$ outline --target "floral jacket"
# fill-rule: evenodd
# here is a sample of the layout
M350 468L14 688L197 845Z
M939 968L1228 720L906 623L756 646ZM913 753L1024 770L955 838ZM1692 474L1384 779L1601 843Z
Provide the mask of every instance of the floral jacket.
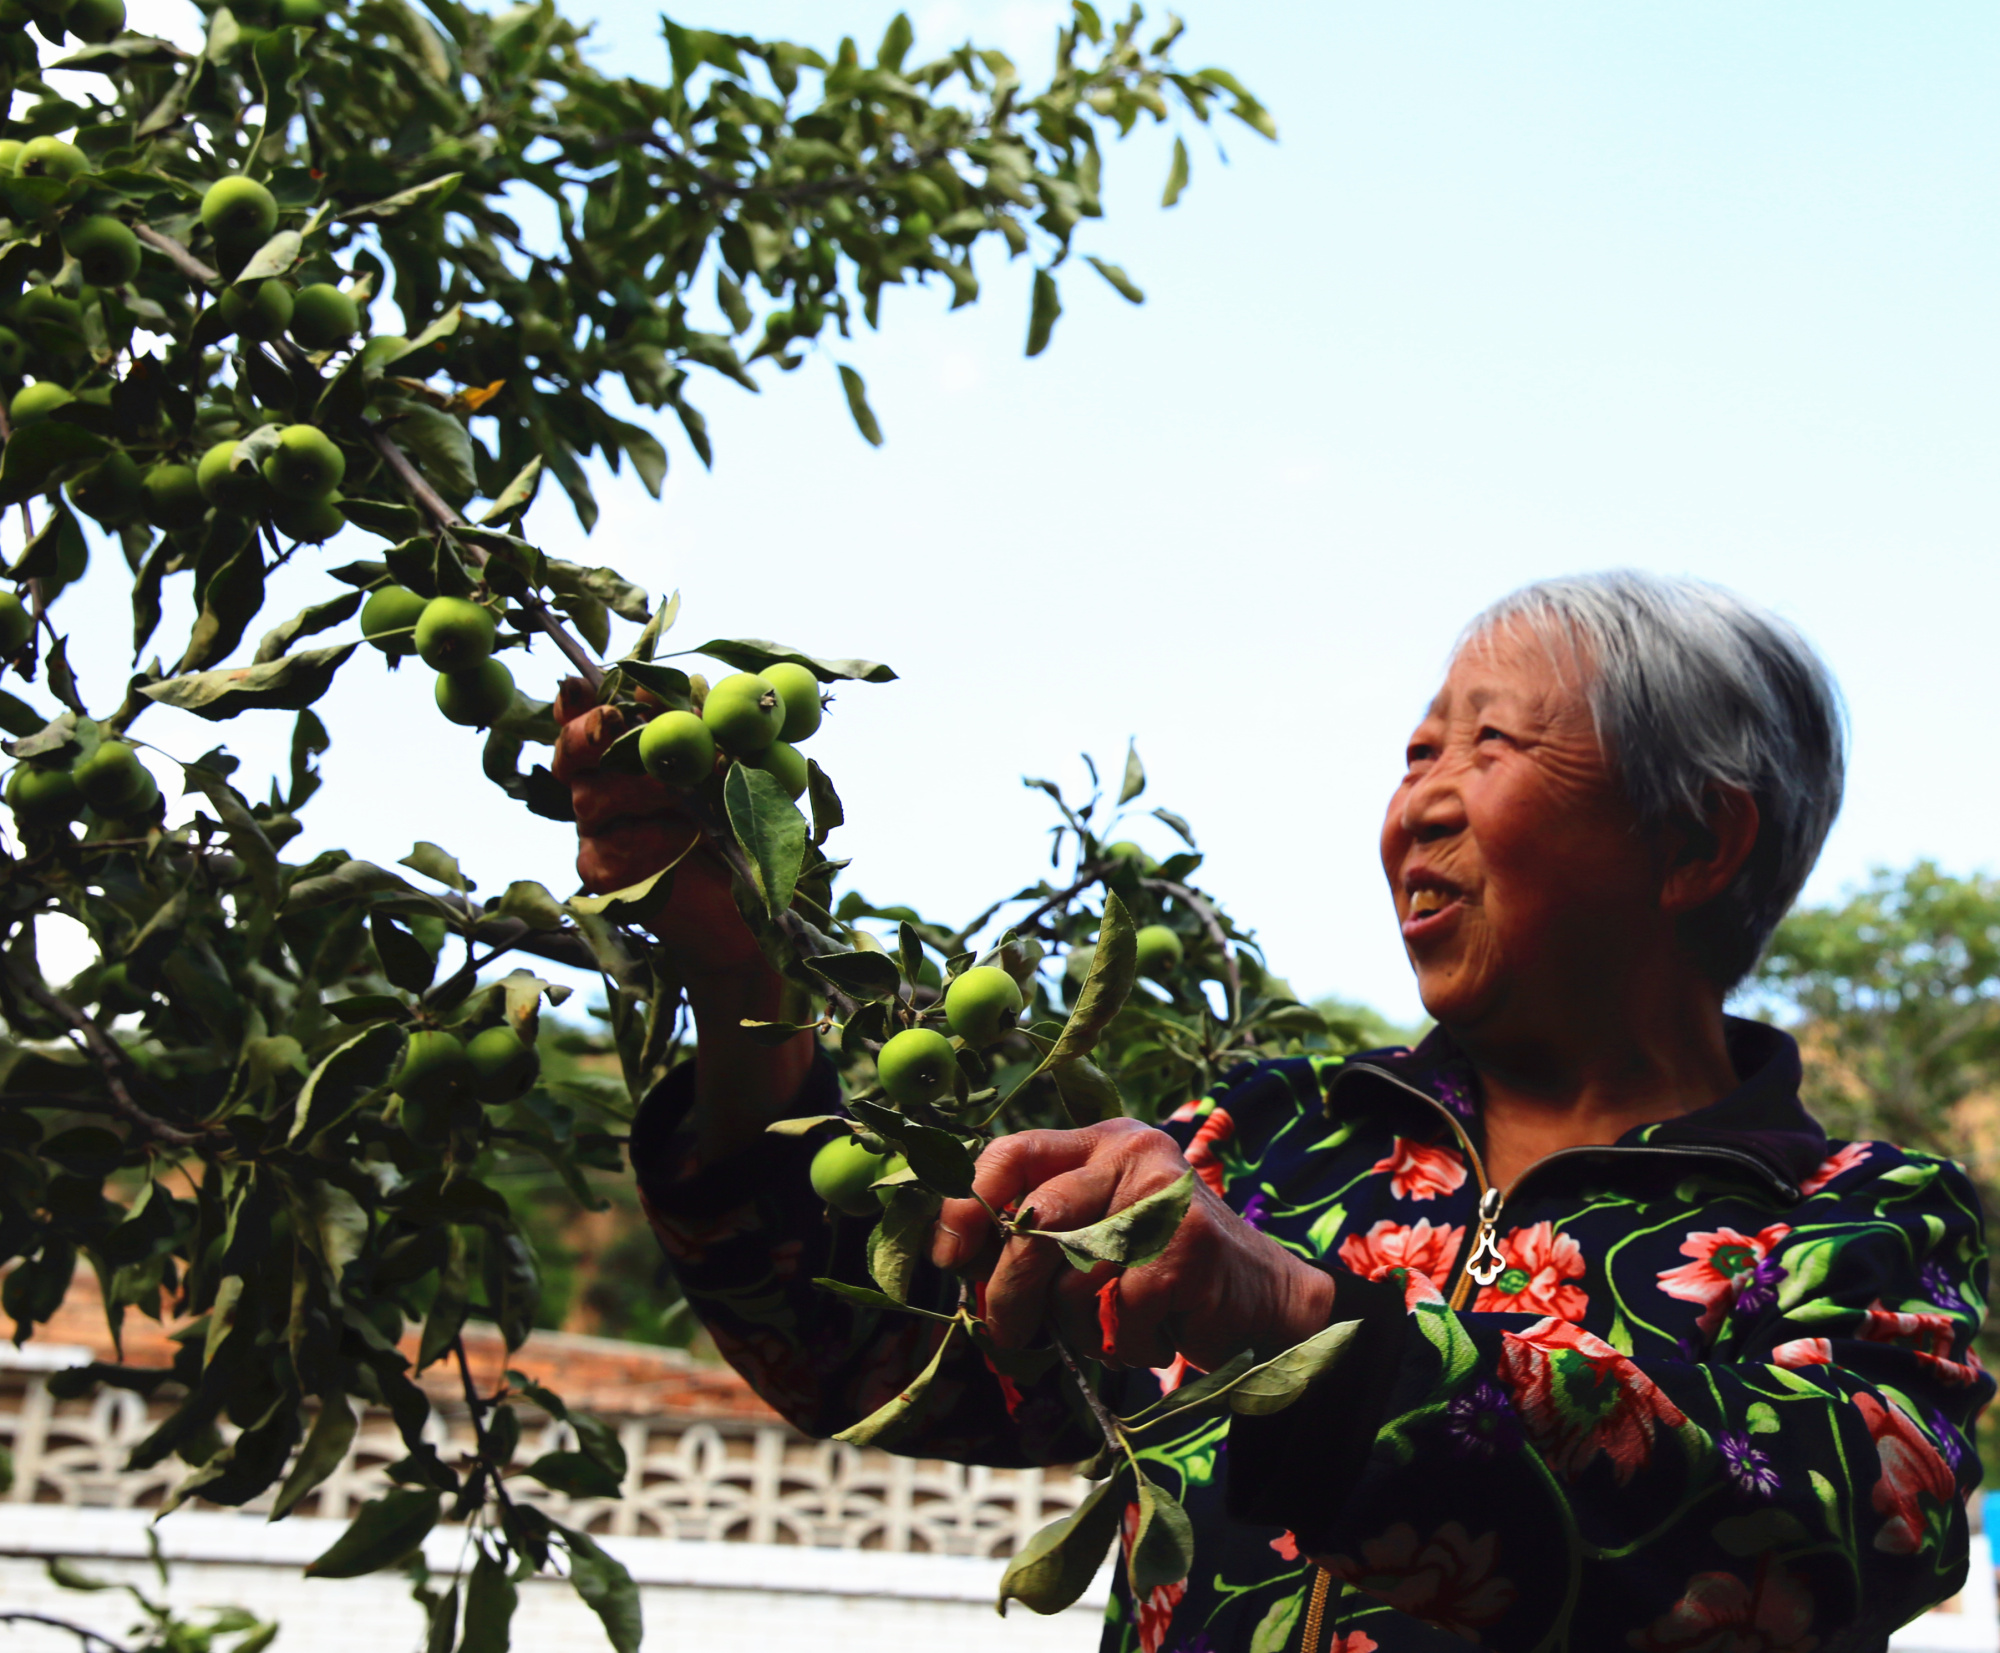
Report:
M1880 1143L1830 1144L1799 1103L1797 1047L1781 1032L1740 1020L1729 1027L1740 1088L1707 1110L1544 1159L1503 1194L1486 1186L1476 1083L1447 1040L1335 1062L1296 1058L1248 1068L1168 1122L1192 1165L1247 1221L1336 1276L1336 1318L1363 1318L1360 1346L1291 1408L1263 1418L1200 1419L1145 1454L1178 1475L1197 1539L1194 1575L1135 1604L1116 1586L1104 1653L1398 1653L1404 1649L1674 1653L1828 1653L1883 1647L1889 1631L1960 1588L1967 1566L1965 1497L1979 1479L1971 1429L1994 1386L1971 1351L1988 1279L1977 1198L1957 1166ZM856 1306L811 1286L816 1274L865 1281L863 1225L826 1215L805 1180L816 1138L788 1138L695 1172L676 1133L691 1088L684 1068L642 1110L632 1153L656 1232L723 1353L777 1409L808 1433L827 1436L888 1400L934 1347L934 1324ZM932 1390L909 1454L999 1465L1074 1462L1097 1443L1056 1379L1010 1380L969 1349ZM1184 1372L1107 1375L1112 1406L1135 1410ZM822 1067L800 1112L831 1111L837 1081ZM949 1281L919 1282L946 1306Z

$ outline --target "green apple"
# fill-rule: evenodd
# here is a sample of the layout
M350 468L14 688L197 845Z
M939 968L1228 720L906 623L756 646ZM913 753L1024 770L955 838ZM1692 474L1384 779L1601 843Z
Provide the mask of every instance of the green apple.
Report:
M807 740L819 728L822 715L821 689L818 679L810 670L791 662L778 662L763 668L761 674L777 691L784 707L784 718L779 734L781 740L794 744Z
M264 185L238 174L218 180L206 189L199 209L202 222L218 245L250 253L270 239L277 226L278 208L274 197Z
M199 523L206 513L207 504L194 467L183 464L169 462L156 465L146 473L142 485L146 503L146 515L155 526L168 530L187 529Z
M483 1030L466 1043L466 1053L472 1074L473 1093L480 1102L490 1104L504 1103L522 1096L533 1086L540 1072L540 1059L534 1047L524 1042L511 1027L500 1025Z
M719 747L734 756L745 757L762 751L778 738L784 719L784 707L775 688L766 677L751 673L736 673L722 679L709 690L701 715Z
M895 1035L885 1043L877 1056L878 1075L883 1091L894 1104L904 1107L938 1102L952 1095L958 1070L954 1050L947 1038L929 1028L910 1028Z
M460 672L470 670L492 654L496 633L495 621L487 609L461 597L441 596L430 600L416 624L415 647L425 664L440 672Z
M70 32L87 44L105 44L115 39L126 28L127 14L124 0L73 0L64 20Z
M869 1151L857 1138L847 1133L828 1142L817 1151L810 1165L809 1178L814 1192L823 1202L845 1215L862 1218L879 1216L881 1205L871 1185L889 1169L889 1155Z
M440 710L450 722L471 727L489 727L510 709L516 696L513 681L505 665L491 656L465 671L440 673L436 680L435 697Z
M1142 875L1150 873L1157 869L1157 864L1142 847L1131 841L1127 840L1112 843L1105 848L1104 854L1108 860L1133 865Z
M646 771L667 786L684 791L697 786L713 772L716 754L716 743L702 719L689 711L669 710L656 716L644 728L638 740L640 760Z
M748 762L772 775L794 802L805 793L809 779L806 760L794 747L783 741L775 741Z
M336 491L345 474L346 460L340 448L322 431L311 424L292 424L280 431L276 445L263 461L263 475L278 497L299 501L323 500Z
M21 153L25 147L25 140L5 139L0 141L0 177L8 177L16 175Z
M1140 928L1135 936L1138 974L1156 979L1163 978L1179 968L1183 959L1183 944L1178 934L1166 925L1152 924Z
M147 502L142 478L136 464L122 448L115 450L69 485L69 495L76 507L109 529L135 520L144 514Z
M246 515L256 515L268 502L262 476L254 466L232 464L239 444L233 439L213 444L202 456L196 467L197 484L203 497L217 507Z
M117 218L107 215L93 215L67 227L62 237L65 248L80 266L85 281L98 287L119 287L131 281L139 271L141 260L141 243L131 228Z
M442 1030L419 1030L410 1034L404 1058L390 1084L401 1098L426 1103L447 1103L468 1091L474 1076L466 1049L454 1033Z
M101 815L112 816L124 813L144 799L151 781L134 747L123 741L113 739L101 742L91 754L75 763L71 774L86 803Z
M54 825L74 819L86 806L72 776L66 769L38 767L29 763L17 764L10 774L6 790L6 800L22 824L38 826Z
M16 163L16 175L22 177L45 177L68 181L89 171L89 163L83 151L73 144L51 136L45 136L26 140Z
M303 288L295 295L290 330L293 339L303 348L310 351L332 350L344 344L359 330L360 320L358 308L353 298L331 284L317 283Z
M279 500L272 507L271 518L280 533L297 542L308 544L321 544L337 535L346 525L346 519L339 507L341 496L334 494L325 498L302 500Z
M316 27L323 24L327 7L324 0L280 0L276 11L283 25Z
M232 286L225 290L218 302L223 323L228 331L250 340L273 340L284 332L292 319L294 303L290 289L281 281L265 280L250 288Z
M414 629L426 606L426 598L398 584L373 590L361 609L359 623L364 638L390 658L405 657L415 652Z
M977 1049L992 1045L1013 1030L1025 1002L1020 987L1007 972L992 965L975 965L954 978L946 988L944 1003L947 1021L953 1033Z
M31 615L13 591L0 591L0 659L10 659L20 652L33 635L34 625Z
M25 386L14 395L8 410L11 423L17 428L46 418L75 400L72 394L65 388L51 381L38 381Z

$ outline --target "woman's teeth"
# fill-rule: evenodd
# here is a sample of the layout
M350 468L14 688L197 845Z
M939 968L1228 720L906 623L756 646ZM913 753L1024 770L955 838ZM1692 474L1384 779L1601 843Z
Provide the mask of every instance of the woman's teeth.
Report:
M1442 891L1426 889L1415 892L1412 897L1410 907L1411 916L1420 918L1442 909L1448 903Z

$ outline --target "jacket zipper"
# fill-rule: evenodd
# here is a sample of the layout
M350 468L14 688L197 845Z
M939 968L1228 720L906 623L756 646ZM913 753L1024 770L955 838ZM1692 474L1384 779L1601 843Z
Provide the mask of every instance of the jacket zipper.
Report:
M1697 1148L1648 1145L1564 1148L1535 1161L1504 1191L1490 1183L1483 1160L1457 1116L1435 1098L1387 1070L1364 1063L1357 1068L1391 1084L1436 1112L1452 1130L1477 1180L1479 1195L1474 1241L1447 1294L1448 1306L1455 1312L1461 1309L1472 1285L1491 1287L1505 1270L1505 1259L1497 1245L1497 1227L1505 1202L1540 1168L1563 1158L1607 1153L1700 1160L1721 1159L1743 1165L1775 1184L1790 1200L1799 1198L1796 1187L1774 1176L1769 1167L1749 1154L1721 1146ZM1326 1567L1316 1565L1303 1619L1300 1653L1320 1653L1333 1577Z

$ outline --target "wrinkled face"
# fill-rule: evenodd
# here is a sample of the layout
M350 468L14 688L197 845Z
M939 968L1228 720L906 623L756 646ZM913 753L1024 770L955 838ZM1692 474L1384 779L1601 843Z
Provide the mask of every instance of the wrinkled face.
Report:
M1672 947L1672 921L1662 912L1660 863L1601 753L1584 693L1588 667L1517 626L1500 628L1462 651L1409 743L1405 773L1389 803L1381 838L1383 863L1424 1004L1431 1014L1461 1039L1552 1039L1609 998L1650 950Z

